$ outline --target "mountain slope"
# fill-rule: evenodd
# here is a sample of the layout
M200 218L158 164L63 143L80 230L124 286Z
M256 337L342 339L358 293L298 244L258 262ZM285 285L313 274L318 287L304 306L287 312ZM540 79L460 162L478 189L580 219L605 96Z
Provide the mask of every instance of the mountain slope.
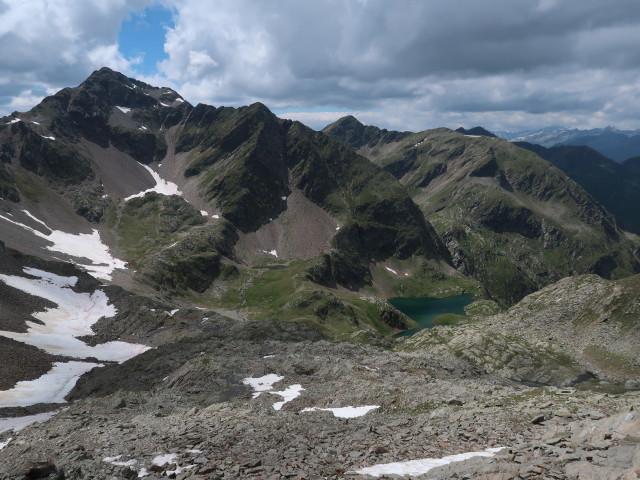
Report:
M396 176L407 189L445 241L457 267L482 281L493 296L507 303L511 303L549 283L571 274L591 272L607 277L623 276L638 270L637 245L619 229L613 217L599 204L567 176L544 160L501 139L467 136L444 128L411 134L400 141L390 143L385 141L360 145L357 151ZM326 128L325 132L336 137L343 119Z
M523 142L514 142L518 146L534 152L555 165L563 171L592 195L609 211L615 215L623 228L635 233L640 233L640 172L633 169L633 159L620 163L607 158L591 148L583 146L567 146L546 148L542 146Z
M123 287L161 298L194 295L207 306L245 310L258 318L288 309L298 311L299 318L327 325L323 318L324 292L347 314L335 322L350 331L376 322L373 332L390 333L379 312L399 326L408 321L385 305L374 310L347 292L326 293L326 288L374 289L372 272L388 261L407 260L417 268L428 263L430 270L456 276L443 243L401 185L392 176L338 143L298 123L279 119L260 103L240 108L192 106L171 89L153 87L103 67L76 88L66 88L25 113L16 113L0 121L0 187L4 229L0 235L9 247L52 260L60 258L87 265L68 247L50 247L52 235L92 235L112 257L111 279ZM275 267L287 293L260 302L263 278ZM293 294L307 298L303 303L290 301ZM353 311L346 303L353 301L362 303ZM418 284L428 284L431 274L419 279Z

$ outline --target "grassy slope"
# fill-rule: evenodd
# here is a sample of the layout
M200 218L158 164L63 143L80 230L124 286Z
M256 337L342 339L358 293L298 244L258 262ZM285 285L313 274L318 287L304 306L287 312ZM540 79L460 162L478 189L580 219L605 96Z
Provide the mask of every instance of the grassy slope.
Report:
M592 195L619 220L623 227L634 233L640 233L640 172L631 167L632 162L619 163L607 158L598 152L586 146L565 146L548 148L524 142L516 143L523 148L533 151L559 168L563 171Z
M405 186L447 244L455 263L466 273L480 279L494 297L506 303L513 303L532 291L570 274L592 272L608 277L621 277L630 274L639 267L634 252L636 247L618 229L612 217L584 191L559 170L537 156L500 139L488 138L473 138L445 129L437 129L407 136L392 143L381 142L360 147L359 151L396 176ZM324 131L335 134L335 124Z

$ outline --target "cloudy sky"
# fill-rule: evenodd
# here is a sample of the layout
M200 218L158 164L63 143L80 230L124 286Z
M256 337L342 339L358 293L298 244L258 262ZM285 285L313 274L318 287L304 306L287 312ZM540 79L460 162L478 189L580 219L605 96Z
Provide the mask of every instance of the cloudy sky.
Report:
M625 129L640 129L640 0L159 0L0 0L0 114L28 110L46 95L66 86L76 86L94 70L105 65L155 85L173 87L192 103L241 106L259 100L281 116L298 119L317 129L345 114L352 113L365 123L403 130L482 125L490 129L511 131L555 125L587 128L611 125Z

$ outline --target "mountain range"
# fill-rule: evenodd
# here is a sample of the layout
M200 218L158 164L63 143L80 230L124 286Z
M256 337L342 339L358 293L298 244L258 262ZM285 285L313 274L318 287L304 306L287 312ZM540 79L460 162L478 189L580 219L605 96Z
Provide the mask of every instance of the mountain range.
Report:
M190 104L172 89L155 87L103 67L76 87L63 89L30 110L0 118L0 344L6 360L0 366L0 478L359 478L371 472L470 478L486 472L486 478L516 478L536 469L571 479L579 472L625 475L639 468L640 446L628 408L640 405L637 351L640 241L634 232L635 193L613 194L613 184L624 176L628 192L636 192L637 161L616 163L584 148L517 145L480 129L396 132L365 125L349 115L317 132L298 122L278 118L262 103L237 108ZM464 316L447 315L444 324L400 339L393 335L417 324L386 301L393 297L447 297L462 294L473 296ZM602 186L572 158L608 170L611 187ZM592 462L594 447L609 453L602 465ZM421 470L402 462L428 457Z
M637 272L638 266L635 240L620 230L614 217L566 175L541 158L502 139L438 129L415 133L386 131L363 125L353 117L345 117L325 128L324 132L351 147L396 177L405 187L444 240L458 269L468 275L481 280L492 297L507 303L513 303L529 293L570 274L593 272L605 276Z
M540 145L545 147L566 146L587 146L618 162L634 157L640 156L640 130L619 130L613 127L589 129L573 129L561 127L549 127L538 130L532 130L517 132L495 132L499 136L513 142L526 142Z

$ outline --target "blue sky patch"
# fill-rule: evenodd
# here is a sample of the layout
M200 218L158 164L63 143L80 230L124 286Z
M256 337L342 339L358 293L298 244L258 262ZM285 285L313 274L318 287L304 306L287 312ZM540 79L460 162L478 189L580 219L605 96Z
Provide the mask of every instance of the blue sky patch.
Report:
M118 39L119 49L123 56L129 60L139 57L143 60L133 66L134 70L143 75L151 75L157 72L156 68L157 63L168 57L163 48L167 29L175 26L173 19L173 12L169 9L156 5L134 13L128 18L123 21Z

